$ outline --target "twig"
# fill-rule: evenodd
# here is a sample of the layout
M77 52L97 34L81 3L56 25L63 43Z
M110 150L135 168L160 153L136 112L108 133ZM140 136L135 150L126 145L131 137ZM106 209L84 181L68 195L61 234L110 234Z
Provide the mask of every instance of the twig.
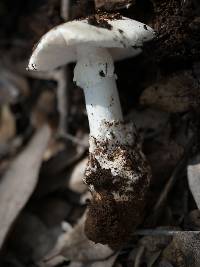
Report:
M140 246L137 253L135 260L134 267L138 267L141 266L141 260L144 253L145 248L143 247L145 246Z
M84 147L88 149L89 145L90 144L85 144L87 143L83 142L78 138L68 133L64 133L62 134L62 138L63 138L67 139L80 146Z
M56 72L56 79L58 84L57 87L57 95L58 109L60 116L59 124L58 128L58 132L60 136L62 136L66 134L67 130L67 118L68 114L67 103L67 91L68 85L67 87L68 78L67 67L63 67L63 68Z
M60 14L61 12L61 17L66 21L70 20L69 19L70 9L70 0L61 0L61 9Z
M134 236L138 235L143 236L158 236L162 235L167 236L173 236L179 234L192 234L190 233L195 234L200 234L200 231L189 231L173 230L157 229L140 229L142 230L138 230L133 233Z
M68 85L69 75L69 71L68 66L64 67L58 73L58 77L57 82L58 80L57 95L58 109L60 116L59 124L58 128L58 132L61 137L67 133L67 125L68 105L68 101L67 97L68 93L67 92L69 84ZM69 0L61 0L61 7L60 14L61 12L61 17L66 21L70 20L70 7L71 1Z

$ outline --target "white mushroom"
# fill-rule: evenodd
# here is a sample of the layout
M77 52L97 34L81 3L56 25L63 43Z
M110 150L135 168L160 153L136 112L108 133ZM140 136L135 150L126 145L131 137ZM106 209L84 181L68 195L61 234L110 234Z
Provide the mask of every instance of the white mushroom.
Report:
M124 17L117 18L113 17L103 19L105 23L103 23L104 28L99 25L90 25L87 19L68 22L53 29L43 36L33 53L30 59L28 69L33 70L48 71L67 63L77 61L74 72L74 82L84 90L90 130L90 159L86 170L85 181L88 185L93 195L93 198L86 222L86 232L90 238L97 242L107 243L112 246L118 245L126 239L131 225L137 224L140 216L136 214L133 219L129 218L130 221L119 234L120 228L127 219L127 215L130 217L133 208L140 209L139 214L143 208L144 197L149 186L149 168L142 153L140 148L137 143L135 130L132 124L126 124L123 119L119 98L116 85L116 78L113 61L134 56L140 53L143 42L150 40L154 37L154 33L152 29L144 24ZM99 209L111 210L105 217L99 218L98 213ZM95 234L91 234L91 229L87 224L98 228ZM104 226L108 228L103 235L100 224L104 222ZM106 221L115 220L115 225ZM124 211L125 212L123 220L120 218ZM110 218L113 213L115 218ZM118 227L116 227L116 221L118 221ZM139 184L141 189L137 188ZM140 190L140 192L134 192Z

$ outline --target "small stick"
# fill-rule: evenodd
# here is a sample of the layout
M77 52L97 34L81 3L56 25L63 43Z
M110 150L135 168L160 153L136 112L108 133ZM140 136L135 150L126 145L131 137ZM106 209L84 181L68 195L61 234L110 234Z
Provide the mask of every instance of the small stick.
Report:
M137 253L135 260L134 267L138 267L141 266L141 261L144 254L145 249L144 246L140 246Z
M61 12L61 18L62 18L66 21L70 20L69 19L70 9L70 0L61 0L61 9L60 14Z
M86 148L88 149L89 145L89 142L87 145L86 142L83 142L78 138L68 133L64 133L62 136L63 138L67 139L76 144Z
M158 236L162 235L167 236L173 236L179 234L198 234L196 235L200 234L200 231L189 231L173 230L157 229L140 229L142 230L138 230L133 233L134 236L138 235L141 236Z
M57 95L58 111L60 116L58 129L58 133L60 136L64 136L66 134L67 130L67 118L68 114L67 103L67 94L68 84L68 80L67 75L68 77L67 69L68 71L67 67L63 67L58 71L56 72L57 88Z
M58 133L62 138L67 132L67 126L68 106L68 95L67 91L69 87L68 80L69 73L69 69L67 65L66 67L62 67L62 69L58 73L58 77L57 82L58 80L57 95L58 109L60 117L58 129ZM60 14L62 18L66 21L70 20L70 0L61 0L61 7Z

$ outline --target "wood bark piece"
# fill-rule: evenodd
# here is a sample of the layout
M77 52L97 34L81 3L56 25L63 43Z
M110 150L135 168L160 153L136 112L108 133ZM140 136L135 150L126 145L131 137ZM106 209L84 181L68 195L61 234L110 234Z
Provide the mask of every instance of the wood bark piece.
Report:
M0 249L12 224L16 218L27 202L33 191L37 183L38 179L39 170L41 165L44 152L50 137L50 130L48 126L43 126L34 136L31 141L28 145L17 157L11 164L5 175L1 178L0 183L0 245Z

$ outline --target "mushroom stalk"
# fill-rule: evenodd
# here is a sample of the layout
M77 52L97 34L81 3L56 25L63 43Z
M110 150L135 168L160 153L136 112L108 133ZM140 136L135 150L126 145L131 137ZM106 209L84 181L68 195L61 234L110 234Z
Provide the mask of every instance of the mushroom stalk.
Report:
M86 169L84 181L88 186L92 194L92 198L87 215L85 229L87 235L92 241L108 244L112 247L118 247L123 241L127 240L131 227L138 224L141 219L141 212L144 208L145 202L145 196L149 185L150 175L150 171L140 147L137 141L135 128L132 123L125 123L123 119L120 103L116 85L116 76L114 73L114 66L112 58L108 51L104 48L88 47L79 46L77 49L77 64L74 71L74 82L84 90L90 128L90 136L89 161ZM133 217L132 211L136 211Z
M100 48L84 46L80 46L77 50L78 56L77 55L78 60L74 72L74 80L78 86L80 86L84 91L87 111L90 128L90 135L98 139L102 139L101 133L103 133L106 126L104 123L105 122L123 121L123 119L120 102L116 85L116 76L114 73L114 66L112 57L109 53L106 48Z

